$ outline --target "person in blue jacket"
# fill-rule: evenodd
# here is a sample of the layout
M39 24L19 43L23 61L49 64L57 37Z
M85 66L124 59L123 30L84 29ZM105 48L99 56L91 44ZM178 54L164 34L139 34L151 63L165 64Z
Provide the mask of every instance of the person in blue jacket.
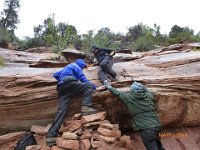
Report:
M87 67L86 63L82 59L78 59L73 63L71 63L66 66L61 70L53 74L54 78L58 80L57 89L59 100L59 104L56 115L54 119L53 123L47 134L47 137L46 142L48 146L53 146L55 143L56 138L63 121L68 110L70 100L72 96L75 96L79 94L83 94L82 106L81 109L82 115L85 115L94 113L98 110L92 108L92 94L96 87L93 83L90 82L84 74L82 70Z

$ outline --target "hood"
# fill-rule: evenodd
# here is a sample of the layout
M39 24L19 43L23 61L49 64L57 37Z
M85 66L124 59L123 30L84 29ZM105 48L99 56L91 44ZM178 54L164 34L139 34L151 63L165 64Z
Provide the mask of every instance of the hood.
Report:
M134 82L130 87L130 92L133 94L139 95L143 95L146 91L146 89L142 84L138 82Z
M130 93L135 99L139 101L143 101L149 99L153 100L153 93L151 92L144 86L140 83L138 82L134 82L130 87Z
M87 66L83 59L79 59L74 62L82 69L84 69L86 66L87 68Z

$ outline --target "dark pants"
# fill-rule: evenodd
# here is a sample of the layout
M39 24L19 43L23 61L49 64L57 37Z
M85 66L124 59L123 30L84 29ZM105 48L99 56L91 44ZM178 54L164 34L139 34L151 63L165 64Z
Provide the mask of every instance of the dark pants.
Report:
M155 128L157 127L153 128L152 128L141 130L140 133L142 140L147 150L165 150L162 146L162 144L160 140L159 134L160 130L160 128L159 127Z
M107 56L101 61L100 66L100 68L98 72L98 75L101 82L102 82L108 79L107 74L111 76L112 78L116 78L117 74L116 73L112 68L113 64L113 58L111 56Z
M63 84L58 86L57 88L59 99L59 104L54 120L52 125L48 132L47 137L53 137L57 136L57 135L67 113L71 97L81 94L83 94L82 106L92 106L92 101L93 85L89 83L85 83L74 81L72 81L68 83L63 83Z

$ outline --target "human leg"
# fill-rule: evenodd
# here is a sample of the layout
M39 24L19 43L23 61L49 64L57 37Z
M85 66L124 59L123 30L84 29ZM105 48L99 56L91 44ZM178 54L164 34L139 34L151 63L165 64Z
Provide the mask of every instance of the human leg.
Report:
M48 132L47 137L47 138L56 137L62 124L66 114L68 110L69 104L71 97L76 95L79 94L83 94L83 96L82 105L85 106L91 107L92 105L92 98L93 88L92 84L88 83L83 83L75 81L73 81L59 86L58 89L59 101L59 105L53 122L51 127ZM91 108L90 111L92 111Z
M164 150L160 141L159 134L160 129L158 128L151 128L147 129L141 130L140 134L143 142L147 150Z
M47 137L56 137L62 124L68 109L69 98L65 95L59 98L59 105L54 119L51 127L48 132Z
M108 80L107 74L102 68L100 64L100 67L98 71L98 76L101 82L106 81L104 80Z
M71 91L71 88L73 84L73 82L68 82L70 83L63 84L57 87L57 89L59 100L57 111L51 127L48 131L47 136L47 140L46 138L47 145L51 146L55 144L55 140L58 134L60 128L67 113L69 105L71 95L73 94L73 88Z
M92 108L92 99L93 89L93 85L90 83L83 83L77 82L75 86L76 90L74 90L83 94L82 104L81 111L83 115L88 115L94 113L98 112L97 111L96 109Z
M64 94L60 92L60 89L64 88L65 87L61 87L58 90L59 99L59 103L56 114L51 127L48 131L47 136L47 137L46 141L48 146L52 146L55 145L55 141L58 134L60 128L62 124L66 114L68 110L69 101L70 101L68 93Z
M94 113L98 110L92 108L92 95L94 90L93 89L93 85L91 83L81 82L71 82L67 84L70 84L70 91L71 91L69 96L71 97L81 94L83 94L82 103L82 110L81 110L83 115Z
M108 56L104 58L104 59L100 64L100 66L103 72L107 75L108 74L109 75L114 79L116 79L117 74L116 73L112 68L113 64L113 59L110 57Z

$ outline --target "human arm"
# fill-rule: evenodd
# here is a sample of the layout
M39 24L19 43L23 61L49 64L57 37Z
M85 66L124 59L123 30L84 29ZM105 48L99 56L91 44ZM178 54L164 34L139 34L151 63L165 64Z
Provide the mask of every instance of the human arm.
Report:
M98 51L104 51L106 53L111 54L112 52L112 56L114 56L113 53L114 55L115 51L111 49L107 48L101 48L97 46L92 46L92 48Z
M112 94L116 96L121 100L126 103L127 103L128 99L128 94L124 92L120 91L113 87L112 86L106 79L103 83L105 85L106 89L108 89Z
M58 82L59 80L59 79L63 70L63 69L53 74L53 76Z
M79 81L89 83L93 85L93 86L94 91L96 89L96 85L89 81L83 72L81 68L77 66L77 67L74 68L74 72L78 80L81 80Z
M100 48L100 50L105 51L105 52L110 54L113 50L114 52L114 50L107 48Z

